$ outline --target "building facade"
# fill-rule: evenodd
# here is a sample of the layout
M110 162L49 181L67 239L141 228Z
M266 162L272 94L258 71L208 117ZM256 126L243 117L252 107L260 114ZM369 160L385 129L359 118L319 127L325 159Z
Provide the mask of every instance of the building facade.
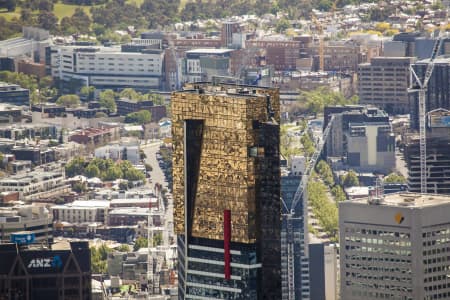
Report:
M384 110L389 113L399 113L404 114L409 112L409 106L408 89L410 85L410 64L414 62L414 58L406 57L377 57L371 59L371 63L358 64L358 93L361 104L367 104L376 106Z
M29 104L30 94L28 89L25 89L19 86L19 85L0 82L0 103L7 103L20 106L28 106Z
M395 141L388 115L383 111L374 107L356 106L346 106L326 107L324 112L325 116L325 122L324 127L326 127L334 115L334 119L330 132L326 142L325 149L327 156L342 156L346 157L346 162L349 167L360 172L375 171L383 173L390 173L391 169L395 168Z
M47 64L50 70L52 77L58 80L62 83L62 87L70 89L70 85L77 81L78 86L91 85L101 89L105 89L109 88L114 89L133 88L147 91L150 89L159 89L161 85L161 78L163 70L163 64L164 54L161 50L155 49L147 50L140 52L124 52L120 48L110 47L92 47L70 46L53 46L47 49Z
M0 299L13 299L36 300L48 299L61 300L88 300L92 299L91 290L91 268L90 251L88 242L71 242L68 248L62 249L47 249L28 247L19 247L15 244L4 244L0 245L0 253L3 262L0 267Z
M2 242L10 242L11 234L13 233L25 231L31 232L34 234L36 243L43 243L45 244L53 242L53 231L52 218L46 208L32 205L19 205L21 206L5 207L0 208L0 228L1 236L0 238Z
M278 90L274 89L231 85L192 84L185 87L184 91L172 93L173 176L174 216L175 230L178 235L179 271L179 299L281 299L280 250L280 179L279 132L280 108Z
M428 193L445 194L450 194L450 155L449 151L450 147L450 111L443 109L437 109L428 113L426 140L427 152L426 160L427 170L426 176L427 184L426 188ZM404 153L406 163L408 170L408 190L414 192L420 192L421 187L420 168L420 151L419 134L406 135Z
M443 57L437 57L434 61L434 68L431 76L429 80L425 98L426 104L426 111L429 112L438 108L450 109L450 87L449 83L450 69L450 58L441 56ZM410 127L417 130L419 129L418 100L418 93L410 93L410 103L409 107L411 116L410 121ZM422 80L425 75L426 69L430 59L425 59L415 62L412 66L419 78Z
M409 299L413 300L432 299L446 299L450 298L448 278L450 274L450 263L448 259L450 252L448 245L450 238L450 223L448 217L450 213L450 197L441 195L407 193L386 195L382 198L373 198L339 202L340 260L340 271L341 299L345 300L360 299Z

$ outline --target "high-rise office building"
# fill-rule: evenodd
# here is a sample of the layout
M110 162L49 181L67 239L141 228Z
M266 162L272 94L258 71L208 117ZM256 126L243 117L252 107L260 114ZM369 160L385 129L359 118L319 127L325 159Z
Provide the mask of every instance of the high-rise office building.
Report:
M179 299L281 299L280 250L280 172L279 139L280 102L277 89L219 84L213 85L205 83L186 85L184 90L172 94L173 175L174 219L176 232L178 236L178 263Z
M450 109L450 87L449 83L450 69L450 57L441 56L434 59L434 68L431 76L429 80L425 98L426 110L428 112L439 108ZM410 94L410 107L411 121L410 119L411 128L418 130L419 128L419 118L418 113L419 109L418 102L418 93L416 92ZM415 62L417 63L411 65L422 82L429 62L429 58Z
M374 198L353 200L339 203L339 208L341 295L341 300L364 299L409 299L413 300L432 299L449 299L450 295L450 246L450 197L436 194L396 193L387 195L383 198Z
M409 110L408 91L407 90L409 86L410 72L409 68L414 59L409 57L377 57L371 59L370 63L358 64L358 92L361 104L368 104L376 106L390 113L407 113Z

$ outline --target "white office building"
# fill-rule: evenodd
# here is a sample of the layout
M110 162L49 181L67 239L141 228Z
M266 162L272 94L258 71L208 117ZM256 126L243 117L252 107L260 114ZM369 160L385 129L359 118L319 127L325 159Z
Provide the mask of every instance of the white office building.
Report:
M380 299L409 299L413 300L434 299L450 299L450 196L431 194L400 193L387 195L383 198L358 199L339 203L339 208L341 296L341 300Z
M52 77L68 83L74 80L78 80L84 85L94 86L101 89L109 88L116 89L131 87L131 88L148 90L160 88L163 69L163 64L164 54L162 50L156 49L147 49L140 52L132 52L122 51L120 47L68 46L53 46L49 51L47 65L49 65Z

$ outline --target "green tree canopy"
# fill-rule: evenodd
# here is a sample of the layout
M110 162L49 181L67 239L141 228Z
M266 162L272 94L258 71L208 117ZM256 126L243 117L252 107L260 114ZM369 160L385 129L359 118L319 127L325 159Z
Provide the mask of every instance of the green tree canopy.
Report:
M125 123L133 123L142 125L147 123L151 122L151 115L150 111L146 110L139 110L141 111L131 113L126 115L125 119Z
M298 100L301 104L306 103L309 112L316 113L322 113L325 106L354 104L358 103L358 97L354 96L348 99L344 97L342 93L331 91L326 87L321 87L311 91L302 91L299 96Z
M397 173L392 173L390 174L384 178L384 182L387 183L405 183L407 182L406 178L402 175Z
M73 177L77 175L80 175L84 173L84 169L86 164L85 159L82 157L76 157L73 159L66 165L65 170L67 176L69 177Z
M79 96L74 94L70 94L66 95L60 96L56 102L59 106L60 105L71 108L75 108L79 106L81 102Z
M133 251L137 251L142 248L147 248L148 246L148 239L143 237L138 237L135 242L134 246L133 247Z
M135 89L129 88L125 88L119 93L119 97L122 98L130 99L131 100L135 100L139 101L143 99L143 96L139 93L134 90Z
M113 113L117 111L117 108L115 100L115 92L109 89L100 93L99 98L99 102L100 106L105 108L109 110L109 111Z
M344 187L360 186L359 185L359 180L357 175L355 171L351 170L348 173L342 177L341 181Z

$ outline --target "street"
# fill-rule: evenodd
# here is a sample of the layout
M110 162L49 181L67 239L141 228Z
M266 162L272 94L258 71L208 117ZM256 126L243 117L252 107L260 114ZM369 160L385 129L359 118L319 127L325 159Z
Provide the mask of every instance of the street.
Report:
M160 183L163 187L163 188L167 189L168 185L163 172L159 165L156 155L160 148L161 141L157 141L146 144L142 144L141 148L144 152L146 156L145 162L151 165L152 169L150 173L150 177L152 181L151 184L152 188L156 183ZM169 193L168 197L168 205L165 211L165 215L164 219L165 221L163 235L163 246L170 246L170 238L173 237L174 230L173 225L173 198Z

